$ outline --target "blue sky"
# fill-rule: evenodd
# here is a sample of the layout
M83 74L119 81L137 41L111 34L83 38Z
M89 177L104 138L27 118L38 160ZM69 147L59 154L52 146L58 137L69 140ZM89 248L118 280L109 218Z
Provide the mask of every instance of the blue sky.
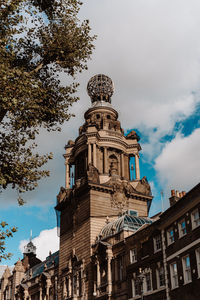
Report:
M81 19L88 18L94 33L98 35L96 47L91 60L88 64L88 70L76 78L80 85L78 93L80 101L73 106L72 111L77 115L63 126L61 133L48 133L42 130L38 140L38 151L44 153L52 151L55 157L47 167L51 172L51 176L40 182L38 189L24 196L27 203L24 207L18 207L16 201L17 195L12 191L7 191L0 194L1 206L1 220L5 220L11 225L18 226L18 231L12 239L7 241L7 251L15 253L11 261L5 261L1 263L11 265L22 255L21 250L32 229L34 241L37 247L38 256L43 259L47 256L49 250L54 251L58 249L58 239L56 235L56 219L54 208L56 201L56 196L65 179L63 154L65 145L69 139L75 139L78 134L78 128L83 122L83 114L90 105L90 100L86 92L87 81L95 74L102 73L111 77L115 85L115 92L112 98L112 105L119 113L119 119L125 131L133 129L137 131L141 138L140 143L142 147L140 163L141 176L147 176L152 188L154 198L150 214L154 214L161 210L160 191L164 191L164 208L168 208L168 198L171 189L183 190L188 191L200 181L199 175L200 163L199 155L200 143L200 96L199 92L200 82L200 0L176 0L172 2L168 0L126 0L126 4L120 0L85 0L80 13ZM69 79L63 76L62 81L67 83Z

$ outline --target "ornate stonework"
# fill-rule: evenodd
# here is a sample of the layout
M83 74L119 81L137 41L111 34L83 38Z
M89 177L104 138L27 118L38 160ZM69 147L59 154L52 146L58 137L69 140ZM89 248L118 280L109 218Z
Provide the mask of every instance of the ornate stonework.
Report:
M56 208L61 213L60 248L60 261L59 272L61 280L60 285L63 290L68 290L68 299L84 299L80 291L84 286L84 292L88 300L93 299L98 295L102 297L107 290L98 290L90 284L94 275L90 269L91 259L91 248L104 225L107 220L118 217L118 215L130 210L135 211L140 217L147 217L152 198L150 194L150 187L145 179L140 180L139 155L141 148L138 136L134 130L125 136L119 120L117 111L111 106L111 99L114 90L112 80L108 77L104 75L96 75L89 81L87 89L93 105L84 114L85 120L84 124L79 128L79 135L74 142L70 140L65 148L66 182L65 189L62 188L58 196L58 204ZM107 291L110 296L112 282L110 272L110 265L112 254L108 248L105 253L106 260L97 266L101 275L101 281L108 285ZM79 260L85 262L81 269L77 269L71 260L71 252L75 253ZM134 159L135 169L135 173L134 178L130 177L130 162ZM108 245L101 241L101 250ZM63 296L61 293L58 300L64 300ZM63 281L64 275L68 283ZM70 272L63 272L69 269L70 264ZM74 288L72 282L76 282Z

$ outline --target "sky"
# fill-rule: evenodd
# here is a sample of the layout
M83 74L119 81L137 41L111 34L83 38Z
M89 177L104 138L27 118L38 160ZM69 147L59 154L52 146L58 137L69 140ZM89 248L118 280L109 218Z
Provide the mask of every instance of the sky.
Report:
M64 124L61 133L49 133L42 131L38 139L38 149L40 153L53 152L55 157L47 166L51 172L51 176L41 181L38 188L34 191L23 195L27 203L22 207L17 207L16 194L9 190L0 194L0 219L18 227L18 232L7 243L7 251L14 253L11 260L1 262L12 266L18 258L22 258L23 247L29 241L31 229L33 233L33 241L37 248L37 256L43 260L49 253L57 250L59 246L54 208L56 204L56 197L65 180L64 157L64 147L69 139L75 139L78 135L78 128L84 123L83 114L92 105L86 91L87 82L93 75L102 73L112 78L115 86L115 90L112 100L112 105L119 113L119 119L126 133L133 128L141 137L140 143L142 148L140 159L141 177L146 176L151 185L154 198L150 212L150 216L168 207L168 200L171 189L188 191L200 181L200 161L199 157L200 141L200 20L200 0L194 0L102 0L85 0L79 15L81 19L89 19L93 34L97 35L92 59L88 63L88 70L77 76L77 80L80 84L78 91L80 101L72 106L72 110L77 116ZM62 77L63 82L68 82L68 78ZM161 191L163 191L163 203L161 199Z

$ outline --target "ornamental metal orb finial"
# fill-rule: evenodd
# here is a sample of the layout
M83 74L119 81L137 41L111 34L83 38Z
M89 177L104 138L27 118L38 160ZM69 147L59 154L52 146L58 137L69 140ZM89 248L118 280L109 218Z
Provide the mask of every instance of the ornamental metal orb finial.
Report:
M92 103L98 101L103 101L111 103L111 96L113 95L114 89L114 85L111 79L107 76L102 74L100 74L93 76L89 81L87 87L88 95L90 96Z

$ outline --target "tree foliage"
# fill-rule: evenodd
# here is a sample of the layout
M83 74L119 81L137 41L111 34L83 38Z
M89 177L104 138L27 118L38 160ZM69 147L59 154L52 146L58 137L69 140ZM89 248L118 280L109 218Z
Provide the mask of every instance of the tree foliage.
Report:
M68 109L78 99L75 94L78 84L74 83L63 86L60 81L60 74L74 78L76 74L87 68L87 61L90 57L93 49L94 36L91 36L89 24L87 20L80 22L78 15L81 4L81 1L69 0L0 0L0 120L1 124L0 139L0 187L6 189L9 185L21 192L31 190L35 188L39 179L50 174L41 167L52 157L51 154L39 155L36 151L36 145L34 141L41 127L49 131L60 130L60 125L71 117Z
M12 254L10 253L6 253L6 251L5 242L6 238L12 237L13 235L17 230L17 228L15 227L8 228L8 224L6 222L2 221L0 224L0 261L1 263L2 259L8 259L10 258Z

